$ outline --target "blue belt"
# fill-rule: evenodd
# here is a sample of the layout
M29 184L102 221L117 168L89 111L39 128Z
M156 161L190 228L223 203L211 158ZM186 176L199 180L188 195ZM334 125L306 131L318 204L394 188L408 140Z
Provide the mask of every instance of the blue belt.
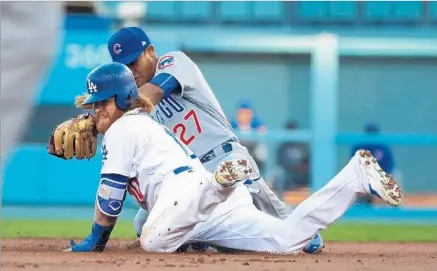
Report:
M205 163L212 160L216 158L216 154L214 152L215 147L213 150L211 150L200 158L201 163ZM236 142L232 139L227 141L226 142L221 144L220 146L222 149L224 153L228 153L232 151L233 149L231 144L229 143L232 142Z
M183 167L179 167L173 170L174 174L177 175L186 171L191 170L193 169L189 166L181 166Z

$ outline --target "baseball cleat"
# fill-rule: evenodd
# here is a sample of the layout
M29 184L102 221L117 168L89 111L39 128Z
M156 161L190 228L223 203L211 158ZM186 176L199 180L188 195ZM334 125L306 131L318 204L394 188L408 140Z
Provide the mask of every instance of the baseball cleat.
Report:
M237 160L225 161L219 164L217 168L215 173L215 177L216 181L224 187L232 187L236 182L246 181L254 177L254 171L251 164L247 159L239 159Z
M359 150L355 153L358 155L359 162L367 176L368 184L364 187L367 192L378 197L382 199L392 206L398 206L402 201L403 197L401 189L397 183L393 178L391 174L386 173L379 165L376 159L371 155L370 151L364 150Z
M322 251L325 247L324 241L320 234L318 233L317 233L309 244L304 247L303 250L305 253L312 254L318 254L322 252Z

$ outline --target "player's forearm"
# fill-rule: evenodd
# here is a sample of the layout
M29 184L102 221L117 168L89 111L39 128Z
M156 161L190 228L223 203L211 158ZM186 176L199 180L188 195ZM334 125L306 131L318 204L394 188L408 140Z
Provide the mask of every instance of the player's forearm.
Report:
M95 207L95 212L94 219L95 223L100 225L104 227L110 227L115 226L117 219L117 217L111 217L106 215L101 212L97 205Z
M164 92L160 87L152 83L147 83L139 88L139 93L142 99L143 98L147 98L153 105L157 105L161 100L163 98Z

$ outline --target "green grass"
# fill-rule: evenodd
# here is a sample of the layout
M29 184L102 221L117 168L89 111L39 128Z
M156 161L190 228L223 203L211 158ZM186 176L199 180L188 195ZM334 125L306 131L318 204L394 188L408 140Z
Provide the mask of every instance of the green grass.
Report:
M437 242L437 225L420 225L398 224L372 224L350 223L336 223L326 230L322 232L322 236L327 240L334 241L346 241L369 242Z
M437 225L415 225L375 224L343 223L337 223L322 233L323 237L329 241L347 241L370 242L437 242ZM58 238L83 238L89 234L92 221L60 221L38 220L2 220L0 224L1 238L26 238L35 237ZM135 235L131 221L119 221L111 236L112 238L127 239L134 239Z
M25 238L36 237L59 238L82 238L87 236L91 230L92 221L84 221L50 220L2 220L0 223L1 238ZM111 238L130 239L134 239L136 236L134 230L132 221L119 221L111 235Z

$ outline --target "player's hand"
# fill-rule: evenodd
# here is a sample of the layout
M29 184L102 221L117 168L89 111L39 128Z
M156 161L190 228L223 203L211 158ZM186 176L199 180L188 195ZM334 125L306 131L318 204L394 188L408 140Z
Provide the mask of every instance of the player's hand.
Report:
M96 244L89 236L81 242L77 244L72 240L70 240L70 248L64 250L64 252L88 252L99 251L103 251L104 248L100 250L97 250L96 248Z
M104 227L94 223L92 227L92 233L81 242L77 244L72 240L70 240L70 248L64 250L64 252L101 252L104 250L109 239L110 234L113 228L114 227Z
M63 159L71 159L75 157L79 160L85 158L90 159L95 156L97 145L97 133L94 116L89 113L78 116L70 120L64 122L57 126L51 133L48 145L48 153Z
M141 108L142 111L146 113L151 113L153 109L154 106L153 103L147 93L146 93L140 89L139 93L138 91L138 96L136 100L136 106L140 108Z

